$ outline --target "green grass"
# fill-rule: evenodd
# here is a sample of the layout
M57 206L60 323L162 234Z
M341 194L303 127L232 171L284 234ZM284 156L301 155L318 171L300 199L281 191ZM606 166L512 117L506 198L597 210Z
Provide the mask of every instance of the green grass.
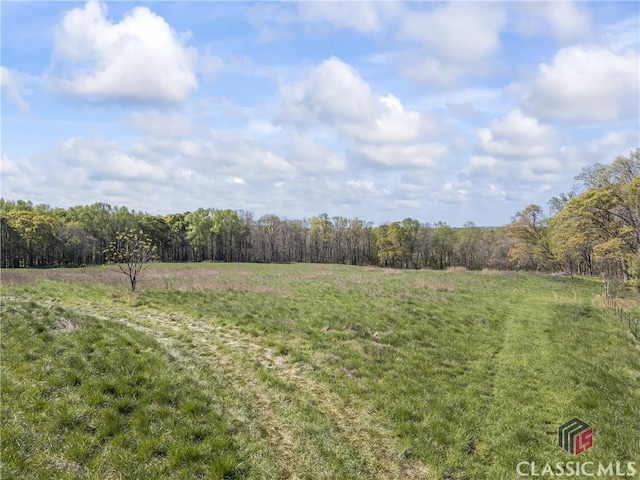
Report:
M43 307L35 302L4 302L2 313L2 478L230 478L242 476L239 453L233 441L232 427L225 419L224 411L208 390L204 390L150 337L113 322L99 320L58 307Z
M125 280L105 269L3 272L2 365L2 478L79 478L224 478L361 478L512 479L518 462L551 463L576 460L556 446L556 427L577 415L594 428L594 447L579 457L580 462L640 461L640 347L611 312L591 304L603 286L595 279L554 278L513 273L493 274L390 270L326 265L191 264L154 266L136 294L127 293Z

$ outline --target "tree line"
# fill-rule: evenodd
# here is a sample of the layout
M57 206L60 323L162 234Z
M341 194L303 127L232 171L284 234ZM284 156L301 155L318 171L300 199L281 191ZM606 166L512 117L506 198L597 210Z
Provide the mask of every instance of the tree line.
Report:
M21 200L15 201L0 200L0 267L32 267L98 265L107 262L106 252L119 233L133 230L143 232L153 246L158 260L164 262L303 262L441 269L457 266L469 269L520 269L550 271L561 270L571 274L603 274L623 277L627 280L640 275L640 148L626 157L620 157L610 166L598 164L585 169L576 178L576 185L572 191L550 199L548 215L539 205L530 205L514 215L511 223L503 227L479 227L468 221L462 228L454 228L441 221L432 225L411 218L379 225L357 218L331 217L325 213L306 219L289 219L270 214L256 218L253 213L241 210L202 208L194 211L160 216L99 203L62 209Z

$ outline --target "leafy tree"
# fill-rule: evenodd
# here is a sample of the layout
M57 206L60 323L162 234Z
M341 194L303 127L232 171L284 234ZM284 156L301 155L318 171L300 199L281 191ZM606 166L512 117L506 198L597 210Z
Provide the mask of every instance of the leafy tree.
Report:
M107 262L114 264L118 267L119 271L129 278L132 291L135 291L138 283L144 276L147 270L149 263L157 258L156 253L156 247L152 245L151 239L140 230L131 229L124 232L117 232L115 240L110 243L108 248L104 252Z
M171 261L176 261L183 262L194 259L191 257L192 250L190 241L188 237L189 231L189 225L187 221L187 214L179 213L175 214L166 215L164 219L169 229L169 242L171 246Z
M20 259L18 264L22 263L26 266L41 266L53 263L54 251L59 246L58 229L58 220L51 212L41 213L37 210L15 209L6 213L6 224L10 229L12 242L16 248Z
M542 269L547 268L554 262L555 258L552 251L548 225L548 220L540 206L531 203L525 210L516 213L511 222L506 228L506 235L514 241L509 251L509 259L519 268L525 268Z
M191 243L197 261L211 260L213 257L212 253L213 247L213 236L212 232L213 222L213 209L208 209L200 208L194 212L187 213L184 218L188 226L187 228L188 232L187 237Z
M626 157L618 157L611 166L597 164L587 168L576 178L584 191L568 201L554 219L555 230L554 234L555 250L564 255L581 255L584 262L588 264L591 271L591 260L598 263L602 271L609 275L621 274L627 280L637 274L640 252L640 148Z
M434 244L432 250L437 262L437 267L442 270L451 265L453 253L453 248L456 236L456 232L448 225L444 222L440 221L435 224L434 237Z
M333 226L328 214L323 213L318 216L315 216L310 219L310 235L312 240L311 244L313 248L314 257L316 262L323 263L327 263L329 259L330 242L333 230Z
M384 266L396 267L400 264L404 255L403 240L402 242L403 230L401 225L398 221L393 223L380 225L375 231L378 256L379 262Z
M216 245L216 260L223 260L227 262L231 262L237 260L242 247L248 236L249 232L245 224L236 211L228 210L217 210L214 212L212 225L211 229L215 239Z

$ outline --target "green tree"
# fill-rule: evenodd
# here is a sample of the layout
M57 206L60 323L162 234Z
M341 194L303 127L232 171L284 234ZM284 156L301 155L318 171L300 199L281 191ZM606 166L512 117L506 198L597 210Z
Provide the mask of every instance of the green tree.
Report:
M456 237L456 232L448 225L444 222L440 221L434 225L434 243L432 251L437 263L437 268L442 270L451 265Z
M405 232L399 222L393 222L390 224L384 224L379 226L375 231L378 256L379 263L385 266L397 267L401 266L407 254L406 242L404 239Z
M236 261L249 234L249 230L236 211L228 210L217 210L214 212L211 230L214 235L214 240L216 244L216 260L222 260L228 262Z
M51 212L41 213L37 210L19 209L14 209L6 212L6 225L9 229L10 239L19 256L18 264L22 266L34 266L53 265L56 257L55 253L60 244L58 234L58 219Z
M579 258L592 270L591 262L597 263L601 271L608 275L620 275L626 280L638 275L638 270L640 251L640 148L626 157L619 157L609 166L597 164L584 170L576 179L584 191L566 202L562 209L554 218L554 247L559 254L569 258Z
M519 268L545 269L549 267L556 261L551 248L550 232L548 226L548 220L540 206L531 204L521 212L517 212L512 221L506 228L506 234L514 242L509 251L509 260Z
M213 260L213 235L212 231L213 223L213 209L208 209L200 208L194 212L187 213L184 218L187 223L187 237L190 242L194 252L195 258L198 261Z
M315 216L310 219L310 233L312 249L316 262L323 263L329 262L329 256L331 244L331 240L333 229L333 225L327 213L323 213L318 216Z

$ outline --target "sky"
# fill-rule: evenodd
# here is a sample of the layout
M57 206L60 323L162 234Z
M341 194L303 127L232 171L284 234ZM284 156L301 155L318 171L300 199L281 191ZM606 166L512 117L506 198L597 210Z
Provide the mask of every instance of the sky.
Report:
M179 213L204 208L247 210L258 216L272 213L287 219L309 218L321 213L382 223L411 217L425 223L503 225L532 202L545 208L550 197L570 191L580 170L596 163L609 164L640 146L640 4L636 2L273 2L89 2L1 2L1 196L7 200L22 199L61 208L103 202L153 214Z

